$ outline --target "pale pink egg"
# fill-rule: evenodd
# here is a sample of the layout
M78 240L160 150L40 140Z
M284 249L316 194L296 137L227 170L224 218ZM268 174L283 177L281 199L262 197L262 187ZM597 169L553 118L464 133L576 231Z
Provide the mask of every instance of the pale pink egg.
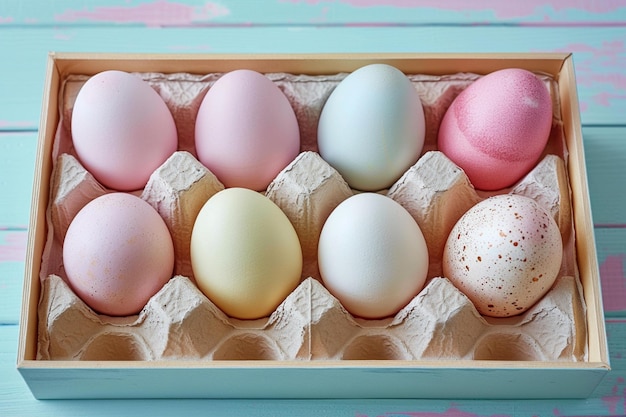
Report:
M227 187L241 187L260 191L265 190L271 181L298 155L300 148L300 136L298 123L293 109L286 96L269 78L255 71L242 69L233 71L224 75L209 89L202 102L197 115L195 130L195 143L198 159Z
M133 195L124 193L111 193L92 200L79 211L68 228L63 247L63 257L64 267L70 286L83 301L98 313L114 316L126 316L138 313L153 295L157 293L170 278L173 271L174 261L174 251L171 236L164 221L148 203Z
M552 121L552 103L550 94L547 88L539 78L527 70L513 68L493 72L477 80L457 96L447 111L440 125L438 136L438 148L464 171L477 189L486 190L498 190L512 185L530 171L538 161L549 139Z
M480 313L487 316L504 317L523 313L545 295L554 284L560 270L563 253L561 234L555 221L540 205L530 198L518 195L499 195L485 200L468 210L454 226L445 245L443 259L443 271L445 276L472 301Z
M144 188L151 174L176 151L178 143L177 131L173 117L164 101L150 85L137 76L126 72L110 70L99 73L88 79L79 92L72 111L71 127L74 148L79 159L85 167L100 183L109 188L120 191L129 191Z

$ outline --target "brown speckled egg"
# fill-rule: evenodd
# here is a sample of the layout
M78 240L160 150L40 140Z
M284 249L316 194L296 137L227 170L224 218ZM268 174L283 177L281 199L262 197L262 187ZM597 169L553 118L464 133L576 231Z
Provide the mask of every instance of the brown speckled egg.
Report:
M561 235L557 225L549 213L531 198L517 195L499 195L482 201L466 212L453 228L445 245L443 261L443 271L445 276L472 301L481 314L494 317L514 316L527 310L549 291L556 279L560 269L563 252Z

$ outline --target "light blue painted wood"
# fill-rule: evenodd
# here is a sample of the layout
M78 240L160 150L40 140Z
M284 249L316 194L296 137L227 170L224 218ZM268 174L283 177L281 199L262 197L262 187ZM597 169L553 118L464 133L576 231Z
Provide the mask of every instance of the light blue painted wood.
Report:
M26 231L0 231L0 326L7 324L16 325L19 321L23 286L24 264L27 234Z
M596 228L595 231L598 258L602 287L605 315L609 317L622 317L626 316L626 243L626 228Z
M33 2L0 0L0 52L4 58L0 64L0 131L24 130L35 131L38 124L46 54L48 50L88 51L197 52L289 52L396 51L409 52L432 51L574 51L585 134L592 202L596 223L602 222L595 232L601 269L611 283L619 283L623 275L626 241L626 230L606 227L610 224L624 224L626 216L620 214L620 167L624 152L619 140L620 130L588 129L590 125L626 126L626 115L624 0L571 2L563 0L552 1L496 2L480 0L458 6L453 2L439 1L430 9L428 0L420 2L421 8L401 7L409 2L402 0L351 0L281 0L262 2L243 0L224 0L209 2L202 0L112 0L101 6L123 6L131 16L146 3L163 25L175 25L165 31L146 27L156 23L140 13L125 24L119 12L102 21L100 11L77 20L66 19L76 10L97 11L95 3L76 0L60 2ZM366 417L382 415L420 417L455 413L460 416L481 415L626 415L626 326L623 312L615 312L616 318L608 321L609 344L614 368L589 400L550 400L501 402L461 400L266 401L206 400L160 401L66 401L40 402L33 400L15 368L16 324L0 326L0 416L47 415L207 415L344 415ZM0 323L15 322L21 296L21 262L0 260ZM197 8L187 15L162 11L172 4L182 12L187 5L197 6L213 3L228 7L229 14L210 15ZM8 237L12 230L1 232L0 257L12 251L20 238ZM515 26L457 28L453 26L484 23ZM186 26L213 25L226 27L182 29ZM604 285L605 291L613 296L616 287ZM0 229L9 221L0 213ZM0 167L4 162L5 152L0 154ZM0 185L0 195L7 195L4 187ZM57 13L67 18L54 20Z
M554 1L538 0L526 2L478 0L467 2L432 0L411 1L401 0L347 0L339 1L277 0L270 1L236 0L206 1L202 0L164 1L145 0L135 1L120 0L89 2L74 0L59 2L40 2L37 7L28 7L25 1L5 1L0 12L0 23L7 25L63 25L134 24L155 26L228 25L280 25L285 23L307 25L368 24L410 25L429 24L531 24L556 25L564 23L608 24L625 21L626 5L623 1Z
M419 365L413 366L353 367L349 365L336 367L283 366L227 367L165 367L153 362L151 367L121 367L113 363L85 369L64 367L40 369L24 367L19 369L35 397L43 399L126 398L226 398L318 399L417 398L459 399L588 398L608 371L598 368L575 369L569 368L487 368L479 366L434 368Z
M585 127L583 131L583 136L590 194L594 223L598 227L611 227L626 225L626 181L624 181L626 165L626 127L607 127L599 128Z
M348 30L342 27L319 28L298 26L223 28L170 28L166 29L131 27L29 27L21 28L0 26L0 39L11 39L11 42L0 42L0 56L8 57L0 68L0 129L36 129L39 121L46 58L49 51L101 52L232 53L400 52L537 52L570 51L574 53L583 123L587 125L621 124L626 113L626 31L622 28L586 28L583 32L577 28L481 27L446 27L436 26L414 27L355 27Z
M37 137L36 133L0 133L0 188L2 192L2 198L0 198L0 228L26 229L29 221L31 196L33 183Z

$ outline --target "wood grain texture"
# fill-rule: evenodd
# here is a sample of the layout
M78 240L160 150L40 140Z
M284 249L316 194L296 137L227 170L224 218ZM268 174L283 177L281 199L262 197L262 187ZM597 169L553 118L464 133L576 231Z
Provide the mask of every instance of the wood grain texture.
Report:
M5 197L0 199L0 229L23 229L27 228L29 220L30 203L34 172L37 137L37 133L4 133L0 131L0 187Z
M504 24L519 25L619 25L626 19L626 4L623 0L598 2L587 1L575 2L564 0L528 0L521 2L506 2L494 0L476 0L471 2L428 0L415 1L407 0L280 0L259 2L251 0L206 1L202 0L134 0L115 0L93 4L78 0L59 2L43 2L36 8L24 7L23 2L7 2L0 16L0 23L12 26L45 25L142 25L156 27L180 26L255 25L263 26L288 24L324 26L335 25L420 25L445 24L472 25Z
M596 228L595 232L599 266L601 279L605 315L611 317L618 317L626 315L626 253L624 241L626 243L626 228Z
M24 27L0 26L0 39L11 39L11 42L0 42L0 56L9 57L0 68L0 130L36 130L39 122L46 59L49 51L102 52L175 52L217 53L378 52L573 52L576 67L582 120L585 125L605 125L618 123L626 112L626 29L613 27L591 27L584 30L568 27L527 27L479 26L470 28L454 26L428 26L324 27L287 25L263 27L220 27L212 28L196 27L186 28L174 27L163 29L132 26L28 26ZM15 82L16 74L29 81L25 83Z
M608 228L625 227L626 183L623 179L626 165L626 133L623 127L584 127L583 132L583 138L593 216L595 226L601 228ZM607 184L611 184L610 188Z
M121 0L99 1L68 0L61 2L0 0L0 87L0 297L0 416L135 415L200 415L323 416L340 415L364 417L503 416L544 416L625 415L626 411L626 230L624 170L626 153L626 0L593 1L533 0L504 2L496 0L457 1L421 0L275 0L259 2L252 0ZM584 400L488 401L455 400L382 400L270 401L266 400L92 401L35 401L15 368L19 316L34 150L40 112L44 70L48 51L254 53L297 52L530 52L548 51L573 52L575 61L596 240L603 290L612 369L591 398Z

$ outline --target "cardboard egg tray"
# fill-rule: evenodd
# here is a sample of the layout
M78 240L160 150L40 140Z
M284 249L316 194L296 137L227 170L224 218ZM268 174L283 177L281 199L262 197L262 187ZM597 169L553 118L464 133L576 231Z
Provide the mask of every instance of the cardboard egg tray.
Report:
M428 56L369 56L216 57L204 61L200 56L150 57L123 56L51 57L50 103L55 106L44 108L39 184L35 184L34 235L29 247L38 254L27 270L20 370L36 396L47 398L94 396L203 397L498 397L587 396L608 368L592 232L571 60L567 55L493 55L478 58L459 55ZM422 156L392 187L379 191L403 205L421 227L429 250L429 272L426 287L395 316L380 320L366 320L351 316L323 286L317 266L317 241L326 218L339 203L356 193L316 151L317 120L328 95L349 72L371 62L388 62L407 74L420 95L425 112L426 138ZM272 181L264 193L283 210L296 229L303 251L304 268L300 284L268 318L238 321L223 314L195 285L188 249L194 219L205 202L224 187L195 157L193 132L196 114L203 96L222 73L239 68L253 69L266 74L289 98L301 128L301 154ZM137 73L157 90L172 112L178 128L179 150L154 172L145 188L136 193L159 212L172 234L176 257L174 277L152 298L138 316L112 317L96 314L75 295L65 281L61 252L64 235L73 217L86 203L108 191L76 159L71 140L70 124L74 99L88 77L105 69L118 69ZM564 255L557 281L548 294L522 315L506 318L482 317L469 300L442 275L441 257L447 236L458 219L473 205L493 194L516 193L536 199L555 219L563 237ZM455 96L484 73L507 67L526 68L536 73L550 90L553 101L553 123L549 143L536 167L513 187L490 193L475 190L463 172L435 147L439 122ZM107 369L122 372L127 391L105 381L108 391L91 389L80 383L73 392L42 386L42 379L55 379L55 373L45 373L52 367L90 381ZM171 380L172 392L137 387L136 383L162 374ZM576 387L557 395L551 381L567 379L568 370L580 372ZM230 380L191 387L190 382L202 376ZM312 377L315 385L299 390L289 383ZM461 389L459 378L482 382L487 385ZM495 381L485 378L480 369L491 369ZM280 374L282 383L259 383ZM540 383L526 387L525 380L539 377ZM437 373L437 384L424 376ZM502 379L508 370L519 377Z

